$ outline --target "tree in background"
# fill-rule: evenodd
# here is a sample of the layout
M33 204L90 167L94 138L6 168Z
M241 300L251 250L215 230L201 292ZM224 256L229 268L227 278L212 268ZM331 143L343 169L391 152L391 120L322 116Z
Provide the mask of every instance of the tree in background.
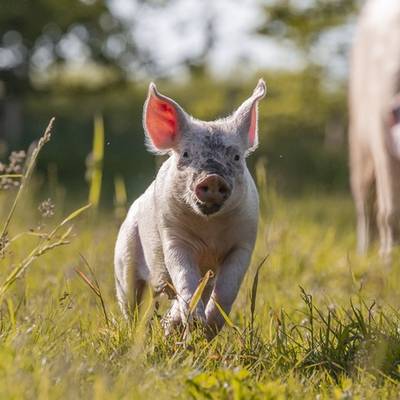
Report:
M125 80L125 73L119 62L123 52L127 52L131 54L135 52L133 41L129 40L129 35L124 35L124 27L112 14L104 2L89 0L37 0L33 1L19 0L3 0L1 5L0 20L0 136L17 137L22 127L22 110L21 99L34 90L34 75L40 73L47 72L49 67L66 63L72 59L83 63L91 61L112 69L115 81ZM116 54L111 45L115 38L124 36L124 48Z
M7 93L18 94L32 89L31 74L44 69L54 64L59 64L74 59L84 62L90 60L113 67L119 75L123 73L117 60L122 54L114 54L108 42L116 35L120 35L124 33L122 25L112 14L104 2L89 0L37 0L33 1L19 0L4 0L1 7L0 20L0 79L5 87ZM134 52L133 43L126 40L126 51Z
M351 28L357 10L361 0L251 0L239 2L225 0L198 2L191 0L172 0L166 1L146 1L136 10L142 17L137 19L132 31L139 41L137 45L146 53L151 66L151 76L170 76L183 70L197 71L209 68L215 60L215 52L226 56L238 68L234 68L228 63L224 65L222 73L217 75L227 78L227 70L234 73L242 67L244 76L254 70L254 63L258 63L258 67L264 68L269 59L270 64L274 65L273 58L281 56L272 51L268 44L275 43L275 47L297 55L297 62L291 62L293 67L300 69L304 67L322 65L332 72L332 64L336 61L343 64L351 38ZM175 64L164 60L170 58L170 53L176 53L176 49L180 49L181 54L175 57ZM280 69L289 69L285 61L277 64ZM325 52L325 58L317 60L322 48ZM184 45L189 41L191 45ZM235 58L230 57L233 52Z
M290 39L307 55L324 33L333 28L346 24L349 18L354 16L360 5L360 0L312 0L308 1L278 0L265 7L265 11L268 16L269 23L262 28L259 33L270 35L280 38Z
M218 7L212 2L207 2L195 9L197 14L186 12L182 0L159 1L149 0L132 0L129 4L135 7L134 11L125 16L123 11L115 12L117 0L57 0L38 0L34 1L18 0L3 0L0 15L0 80L6 94L18 95L32 89L32 74L45 71L51 66L63 64L72 60L82 64L90 62L112 69L116 80L125 79L129 72L131 77L139 70L152 76L168 75L169 71L162 71L162 59L152 51L156 46L154 37L143 35L135 31L135 27L146 13L151 16L161 15L164 20L173 18L173 14L183 13L180 18L172 22L172 30L179 34L173 37L174 43L163 42L164 38L158 38L166 48L172 50L194 29L202 39L195 42L195 46L182 48L182 55L176 58L176 63L196 69L207 64L207 56L218 41L218 25L226 23L221 16L230 8L230 1L223 1ZM343 26L355 12L361 0L280 0L270 1L265 5L262 1L248 2L249 6L255 7L265 14L265 18L256 25L250 27L250 34L272 38L290 40L301 53L308 65L313 62L311 55L313 48L328 31ZM239 50L245 54L246 50L241 43L233 43ZM141 25L141 30L146 31L145 26Z
M351 40L350 31L345 28L354 24L354 20L363 0L280 0L264 7L268 22L259 30L260 34L273 36L280 40L288 40L294 44L304 61L305 67L305 74L303 82L305 90L310 80L318 84L324 84L325 88L331 86L335 75L339 75L337 69L343 69L342 74L347 78L348 53ZM324 139L325 146L329 148L339 147L344 143L346 120L346 106L342 104L338 107L341 112L333 112L331 116L326 116ZM317 49L329 42L328 35L333 32L337 37L341 30L346 37L337 40L336 48L331 47L323 60L318 60ZM309 97L307 92L303 99L305 100Z

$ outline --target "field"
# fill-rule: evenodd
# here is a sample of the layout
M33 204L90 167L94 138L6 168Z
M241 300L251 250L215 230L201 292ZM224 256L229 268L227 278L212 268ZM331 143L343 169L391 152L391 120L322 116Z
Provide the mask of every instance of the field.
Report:
M299 197L285 197L276 193L260 164L256 171L261 198L262 214L257 245L250 268L226 327L216 339L208 343L197 330L184 338L180 334L164 339L159 320L167 305L166 299L161 299L158 309L148 293L139 321L131 326L122 319L115 300L113 269L113 248L120 218L113 211L103 212L93 207L76 211L63 201L57 190L53 193L54 209L48 204L38 209L38 194L34 195L34 180L21 192L2 240L0 295L1 303L0 326L0 398L65 399L91 398L98 399L274 399L301 398L305 399L398 398L400 371L400 316L397 311L400 303L398 252L391 264L380 263L375 248L367 258L355 255L354 214L350 195L315 192ZM5 191L0 195L2 226L6 222L16 191Z

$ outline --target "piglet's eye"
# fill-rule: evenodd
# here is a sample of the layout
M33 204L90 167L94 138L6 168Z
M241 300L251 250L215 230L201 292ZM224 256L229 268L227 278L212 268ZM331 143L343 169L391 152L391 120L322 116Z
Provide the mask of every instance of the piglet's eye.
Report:
M235 162L236 161L239 161L240 159L240 157L237 153L234 157Z
M182 158L189 158L189 153L186 151L185 151L182 156L184 157Z

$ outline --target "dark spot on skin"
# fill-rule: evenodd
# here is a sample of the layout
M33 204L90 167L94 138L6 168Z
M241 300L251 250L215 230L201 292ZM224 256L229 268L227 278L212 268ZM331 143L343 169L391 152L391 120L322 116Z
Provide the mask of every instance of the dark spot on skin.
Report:
M202 169L208 173L209 174L215 174L219 175L223 177L227 175L228 171L223 164L219 162L212 158L208 158L204 164L203 163Z
M222 154L225 152L226 146L222 137L218 134L210 134L212 135L207 135L205 136L203 141L204 147L210 151L212 153L217 153Z
M226 146L223 136L220 134L215 133L213 134L209 134L204 136L202 145L201 158L208 160L201 166L207 171L210 170L214 173L220 174L222 177L233 176L235 173L240 175L243 171L242 166L232 162L234 154L241 152L238 147L230 145Z

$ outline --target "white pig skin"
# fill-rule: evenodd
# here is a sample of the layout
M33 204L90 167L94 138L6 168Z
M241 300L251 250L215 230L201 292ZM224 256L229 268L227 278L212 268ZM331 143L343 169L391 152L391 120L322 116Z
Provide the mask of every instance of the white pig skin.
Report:
M162 292L168 281L173 287L177 295L163 321L167 335L175 326L188 323L189 313L188 305L203 275L210 269L216 273L211 285L204 293L194 313L194 318L207 327L210 338L222 328L224 321L213 300L214 299L229 313L249 264L256 238L258 218L258 193L253 180L247 168L245 158L257 145L257 113L258 101L264 97L266 89L264 81L260 80L253 94L237 111L227 118L211 122L203 122L190 117L177 103L158 92L154 84L150 84L148 97L144 109L144 123L149 149L158 153L168 153L169 157L162 165L155 179L148 188L132 205L119 231L115 249L115 270L117 297L124 315L128 318L133 314L140 300L144 285L149 284L156 294ZM230 195L219 208L213 209L200 202L196 195L197 185L210 175L219 175L230 189Z
M358 251L365 254L370 243L371 229L374 225L376 212L376 225L378 229L380 241L380 252L383 257L389 259L399 226L400 206L400 160L399 155L400 141L398 128L400 123L397 113L397 122L394 116L395 100L400 92L400 0L368 0L362 11L357 28L352 52L349 97L350 125L349 132L351 183L357 216Z

